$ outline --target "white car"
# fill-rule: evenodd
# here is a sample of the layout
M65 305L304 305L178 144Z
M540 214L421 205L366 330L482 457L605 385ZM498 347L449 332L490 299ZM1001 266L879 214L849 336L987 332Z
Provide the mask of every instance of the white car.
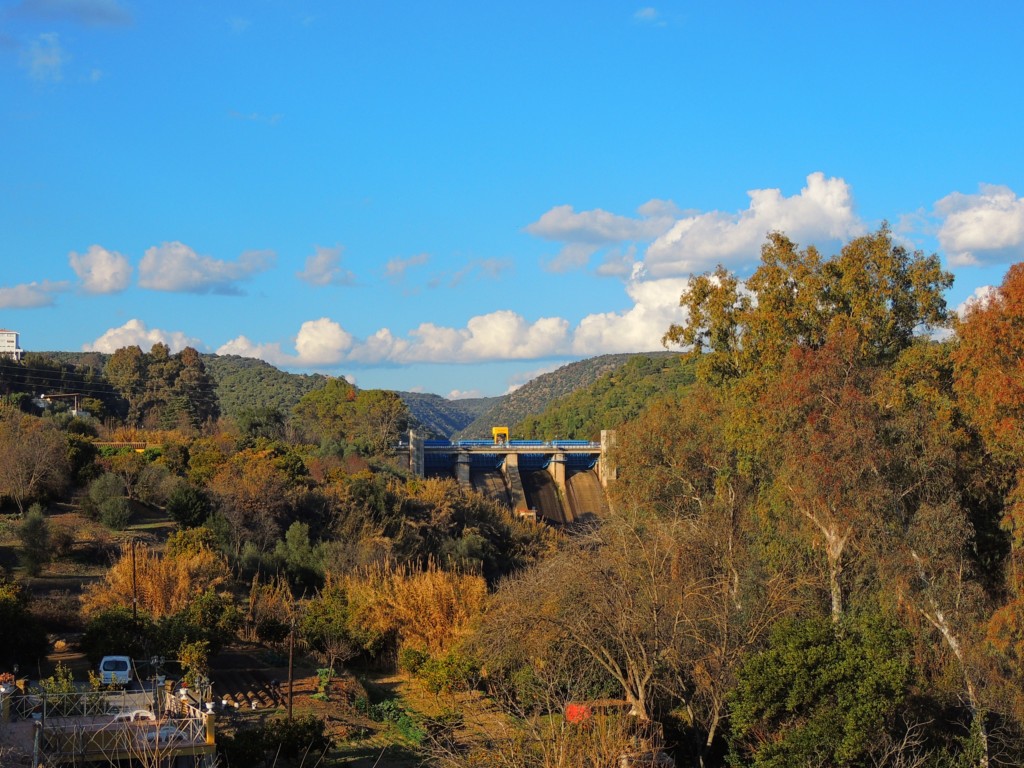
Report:
M102 685L123 684L130 683L133 679L133 666L132 659L128 656L104 656L99 665L99 673Z

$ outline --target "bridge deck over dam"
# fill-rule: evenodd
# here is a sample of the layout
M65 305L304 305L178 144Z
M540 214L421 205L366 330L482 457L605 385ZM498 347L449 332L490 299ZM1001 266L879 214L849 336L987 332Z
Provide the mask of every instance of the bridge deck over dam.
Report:
M571 440L469 440L455 441L422 439L411 432L409 442L398 447L398 453L408 455L410 471L419 476L449 476L524 515L559 524L573 523L590 515L598 515L607 510L605 487L615 474L607 462L607 452L614 440L614 432L602 431L602 442Z

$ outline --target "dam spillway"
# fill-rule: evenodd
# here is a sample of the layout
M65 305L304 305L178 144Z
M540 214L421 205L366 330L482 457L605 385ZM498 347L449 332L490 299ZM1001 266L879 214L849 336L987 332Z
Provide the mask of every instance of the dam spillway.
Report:
M447 441L419 439L411 432L409 442L398 447L397 453L407 455L409 470L420 476L449 477L520 514L560 526L572 525L603 514L609 509L604 487L614 476L614 470L609 469L606 457L607 451L614 438L614 432L602 432L602 442L570 440L538 441L514 440L497 442L486 440Z

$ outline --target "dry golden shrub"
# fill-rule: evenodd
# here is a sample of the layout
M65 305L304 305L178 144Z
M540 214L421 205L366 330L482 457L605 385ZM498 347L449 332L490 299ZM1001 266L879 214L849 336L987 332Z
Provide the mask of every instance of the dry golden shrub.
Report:
M156 619L181 611L196 596L211 588L216 589L226 582L231 572L223 556L206 547L202 547L172 556L164 556L146 546L136 546L133 559L131 544L122 546L120 557L106 573L104 580L88 587L82 597L83 611L87 616L111 608L132 606L133 594L138 597L138 608Z
M468 633L471 621L481 613L487 594L486 583L482 576L443 570L431 561L426 568L406 567L392 570L382 566L368 569L358 574L346 576L342 581L356 622L370 632L382 634L397 633L401 645L419 648L433 654L449 648Z

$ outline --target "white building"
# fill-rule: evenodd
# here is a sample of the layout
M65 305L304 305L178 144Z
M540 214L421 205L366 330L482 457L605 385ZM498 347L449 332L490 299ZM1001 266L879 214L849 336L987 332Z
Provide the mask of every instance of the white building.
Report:
M22 359L23 351L19 345L19 333L14 331L4 329L0 329L0 358L7 358L19 361Z

